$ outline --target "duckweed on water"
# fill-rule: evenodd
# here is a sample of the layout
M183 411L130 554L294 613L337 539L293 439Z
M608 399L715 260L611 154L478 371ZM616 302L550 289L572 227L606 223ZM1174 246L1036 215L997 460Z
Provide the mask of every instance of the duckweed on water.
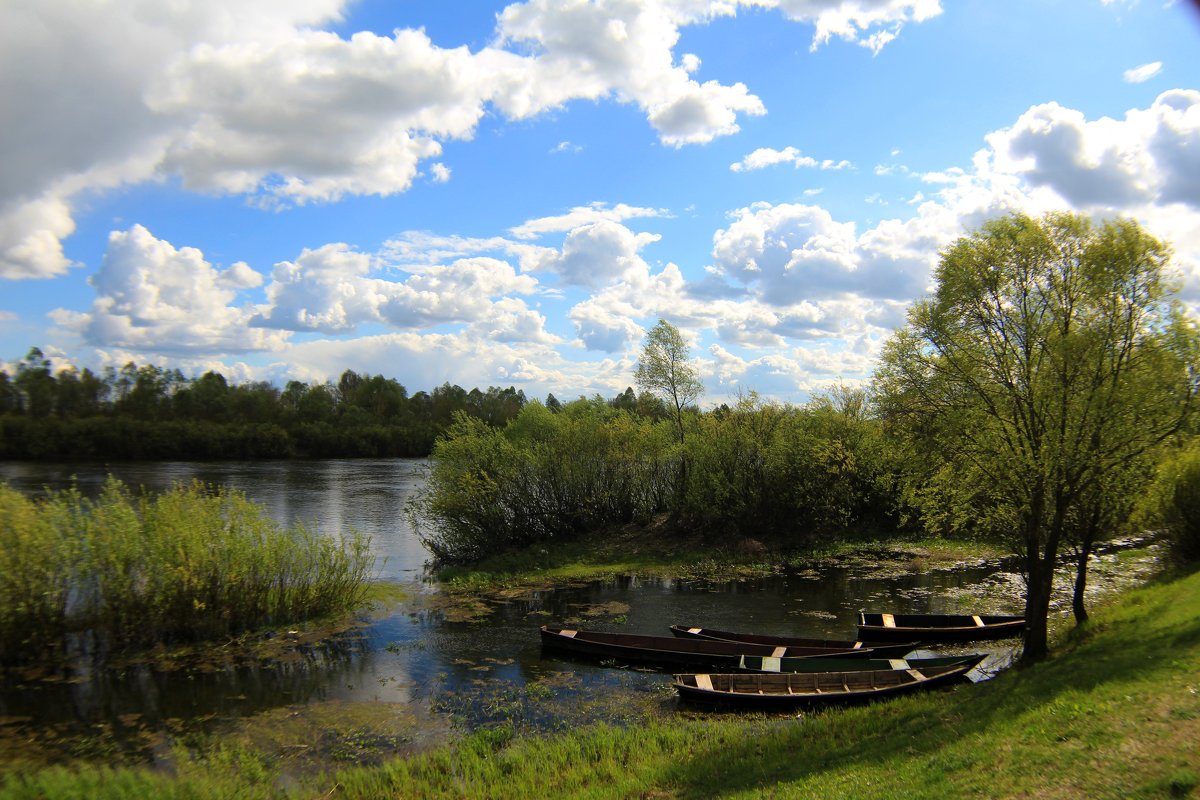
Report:
M260 507L237 491L208 487L198 482L178 486L157 496L137 495L111 477L97 500L88 500L72 489L36 501L0 483L0 663L17 663L89 645L120 649L160 642L192 641L232 635L254 628L346 612L364 604L373 561L367 537L354 531L339 538L322 535L300 524L285 528L270 520Z

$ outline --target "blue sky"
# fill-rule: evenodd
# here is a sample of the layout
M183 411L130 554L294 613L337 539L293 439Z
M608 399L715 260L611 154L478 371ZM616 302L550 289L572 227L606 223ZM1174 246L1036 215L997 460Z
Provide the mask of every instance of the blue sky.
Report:
M238 380L326 380L348 368L396 378L414 391L442 384L517 386L533 397L614 394L630 384L643 335L661 317L687 334L712 403L748 390L795 403L835 383L868 380L880 347L928 285L939 250L992 215L1066 208L1101 216L1130 215L1173 244L1183 299L1200 302L1200 12L1193 3L1105 0L568 0L509 3L396 0L210 0L206 3L17 1L0 37L0 362L10 368L35 344L62 366L153 363L195 374L212 368Z

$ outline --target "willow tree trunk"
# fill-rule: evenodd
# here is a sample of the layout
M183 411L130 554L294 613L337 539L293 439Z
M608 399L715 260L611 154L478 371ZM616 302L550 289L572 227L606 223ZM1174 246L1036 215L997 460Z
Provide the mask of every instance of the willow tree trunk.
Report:
M1045 561L1034 553L1032 558L1028 561L1026 601L1024 614L1026 622L1023 651L1020 659L1021 663L1031 663L1041 659L1048 655L1048 628L1047 624L1053 575L1053 563L1047 567Z
M1088 563L1093 547L1089 536L1080 546L1077 559L1075 580L1072 605L1076 625L1081 625L1087 621L1088 615L1085 605L1085 596L1087 579Z

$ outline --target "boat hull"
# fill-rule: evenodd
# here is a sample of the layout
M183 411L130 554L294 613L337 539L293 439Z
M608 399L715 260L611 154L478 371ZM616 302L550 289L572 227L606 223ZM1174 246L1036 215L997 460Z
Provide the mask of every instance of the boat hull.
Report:
M892 669L924 669L966 665L970 668L977 666L986 658L986 654L972 654L970 655L941 656L918 658L881 658L855 659L832 657L809 659L774 658L761 656L743 656L739 664L739 671L749 672L802 673L822 672L881 671Z
M799 646L838 647L850 649L871 649L873 657L884 658L900 657L917 648L919 642L872 642L841 640L830 640L735 632L681 625L672 625L670 629L673 635L682 638L694 638L721 641L730 641L777 646Z
M868 640L889 641L917 641L924 643L964 642L1008 638L1019 635L1023 632L1025 625L1024 617L1000 615L946 615L892 614L860 612L858 631L860 638Z
M875 671L768 674L676 674L674 685L681 699L687 702L741 709L780 709L869 702L933 688L964 680L970 667L965 664L955 666Z
M728 671L736 670L742 656L764 656L789 659L831 657L866 658L871 655L871 650L810 647L787 647L669 637L576 630L542 626L540 632L543 647L593 659L612 660L669 666L697 666Z

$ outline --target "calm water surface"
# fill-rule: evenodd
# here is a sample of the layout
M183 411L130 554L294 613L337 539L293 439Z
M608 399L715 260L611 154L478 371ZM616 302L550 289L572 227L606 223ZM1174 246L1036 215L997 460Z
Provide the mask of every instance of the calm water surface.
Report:
M321 648L294 648L285 659L170 670L134 666L119 671L81 667L64 674L14 680L0 688L0 741L47 725L57 730L177 728L195 720L217 725L283 711L293 717L329 704L392 710L404 723L406 747L443 739L450 732L505 722L528 729L551 730L598 719L616 722L680 712L666 674L570 660L541 650L537 626L564 621L579 627L663 635L676 623L827 638L854 638L857 611L862 608L906 612L1020 613L1022 588L1019 577L1000 563L982 563L965 568L931 570L912 560L886 561L870 566L834 566L771 578L718 583L625 577L490 601L466 617L421 576L427 556L403 514L405 501L423 485L424 460L330 460L264 462L112 464L106 469L130 485L158 489L193 479L235 487L260 503L280 522L306 521L330 532L353 526L373 537L380 578L404 585L406 601ZM105 466L0 463L0 480L30 493L76 483L84 493L94 493L106 477ZM1093 591L1102 592L1116 580L1128 580L1153 569L1153 552L1139 558L1100 557L1093 569ZM1012 656L1012 642L972 645L942 652L990 652L990 657L973 676L976 681L1005 666ZM1069 597L1060 597L1056 614L1069 611Z

